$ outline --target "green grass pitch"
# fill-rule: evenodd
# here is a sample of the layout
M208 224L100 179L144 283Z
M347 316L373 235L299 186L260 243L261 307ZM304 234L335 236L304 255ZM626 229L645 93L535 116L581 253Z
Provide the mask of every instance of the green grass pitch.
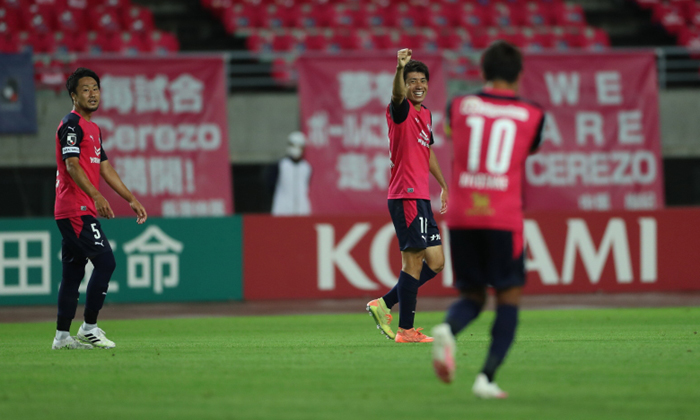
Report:
M365 312L358 314L108 321L99 324L118 345L115 350L50 351L53 323L0 324L0 420L81 418L133 419L383 419L558 419L698 419L700 407L700 308L561 310L523 311L515 344L496 380L511 395L507 401L477 400L469 390L486 354L493 313L487 312L458 337L457 378L450 386L437 381L432 371L429 344L396 344L380 335ZM419 312L415 322L428 330L442 320L443 312Z

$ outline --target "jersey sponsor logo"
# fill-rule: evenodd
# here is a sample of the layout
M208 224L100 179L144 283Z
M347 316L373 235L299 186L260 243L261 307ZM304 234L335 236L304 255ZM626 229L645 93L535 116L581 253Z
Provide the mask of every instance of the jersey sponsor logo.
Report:
M101 162L100 163L100 158L98 157L91 157L90 159L90 163L100 164Z
M78 147L66 147L62 148L62 154L75 153L80 153L80 148Z
M494 209L490 205L490 197L486 194L482 194L474 192L470 195L472 196L473 207L468 209L466 213L471 216L489 216L494 214Z
M77 142L77 134L75 133L68 133L67 136L67 144L70 146L72 146L76 144Z
M420 144L425 147L430 147L430 137L426 134L424 130L421 130L420 135L421 136L417 139Z
M474 96L468 96L461 101L460 108L460 113L464 115L482 115L491 118L496 118L503 117L523 121L527 121L529 117L529 113L527 109L523 107L515 105L503 105L495 104L483 101L478 97Z

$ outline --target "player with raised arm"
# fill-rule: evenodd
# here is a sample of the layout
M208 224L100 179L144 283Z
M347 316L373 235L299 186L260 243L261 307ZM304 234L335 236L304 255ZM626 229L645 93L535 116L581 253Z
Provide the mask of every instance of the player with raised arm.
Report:
M447 186L431 146L434 142L432 131L432 114L423 104L428 91L429 71L425 64L411 59L412 53L411 49L403 49L397 52L397 66L394 78L391 101L387 108L386 116L389 129L389 140L391 171L388 195L388 206L398 239L402 260L402 269L395 287L384 296L369 302L366 307L382 333L399 343L412 342L431 342L432 338L420 332L421 328L414 328L414 322L418 288L434 277L444 268L444 257L440 234L432 212L429 191L429 174L433 175L441 187L441 213L446 212L448 199ZM392 318L389 310L399 302L399 326L396 335L389 325Z
M57 330L51 349L73 349L112 348L116 345L105 336L105 332L97 326L97 318L106 297L109 282L116 265L112 249L97 219L97 215L110 219L115 217L110 205L98 190L100 175L114 191L128 202L137 216L137 223L142 224L147 220L146 210L123 183L110 163L102 146L101 130L91 119L92 113L98 109L100 101L100 79L94 72L85 68L78 68L67 80L66 86L73 103L73 111L63 118L57 129L56 140L57 177L56 184L55 219L62 236L62 278L58 294ZM85 266L89 258L95 268L87 285L87 292L83 323L78 330L77 337L70 336L70 327L77 309L80 284L85 274Z
M503 361L514 339L518 317L518 307L522 288L525 284L522 188L524 163L528 155L536 151L541 141L545 113L539 106L516 97L522 68L522 56L517 48L506 42L497 41L484 52L482 59L482 71L486 84L480 93L456 96L448 104L447 127L451 134L454 149L453 169L450 186L452 194L450 211L446 215L449 233L456 288L460 291L461 298L449 308L444 322L433 329L433 363L437 377L448 383L453 380L455 369L455 336L480 314L486 301L488 286L494 287L496 295L496 316L491 331L492 339L487 359L471 390L480 398L504 398L508 396L494 382L495 372Z

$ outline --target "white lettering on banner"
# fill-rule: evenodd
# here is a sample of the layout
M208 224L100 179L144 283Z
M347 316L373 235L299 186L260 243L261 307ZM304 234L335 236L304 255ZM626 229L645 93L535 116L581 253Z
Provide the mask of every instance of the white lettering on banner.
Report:
M159 74L150 79L146 75L124 76L114 76L108 73L101 78L101 104L104 110L115 110L121 114L127 114L135 111L141 113L153 112L178 114L183 113L201 113L203 108L203 95L204 83L190 74L184 73L171 82L167 75ZM169 92L169 99L166 92Z
M157 225L151 225L137 237L123 245L127 258L127 286L133 288L148 288L152 286L155 294L162 294L165 288L176 288L179 284L179 257L184 248L183 244L167 235Z
M627 231L624 220L612 217L609 221L598 249L594 245L585 220L575 218L567 220L567 231L561 280L558 275L547 245L536 221L526 219L524 225L524 233L525 245L529 255L526 259L526 270L536 272L544 285L572 284L576 258L579 254L589 279L592 284L598 283L608 257L612 252L617 283L628 284L633 281L633 275ZM639 218L640 234L640 279L642 283L653 283L657 281L657 221L653 218Z
M351 250L370 228L370 223L356 223L341 241L335 244L335 230L332 224L319 224L315 225L317 236L318 274L318 290L335 290L335 268L337 267L349 282L355 287L362 290L375 290L379 287L368 278L356 262L350 255Z
M598 193L590 194L588 193L580 195L578 199L578 206L580 210L590 211L595 210L602 211L611 209L611 203L610 194L606 192L602 193Z
M642 123L641 125L642 114L641 110L634 110L630 111L620 111L618 115L618 140L620 144L643 144L645 140L643 133Z
M380 189L384 189L388 187L389 183L389 178L391 167L391 161L385 153L379 153L374 155L374 157L372 160L373 174L372 179L375 185Z
M545 114L545 121L543 129L542 138L542 143L549 141L553 144L557 146L562 146L562 138L561 133L558 127L556 120L551 113L547 112Z
M368 277L351 255L352 250L370 229L370 223L359 222L353 225L344 238L335 244L335 227L331 224L318 224L314 226L317 233L317 270L318 274L317 285L319 290L335 290L336 286L335 275L336 266L351 285L361 290L376 290L380 287ZM398 273L392 272L388 253L392 252L391 244L395 234L393 224L387 223L376 231L369 250L370 265L374 275L381 284L387 287L392 287L397 283ZM441 227L445 257L445 268L442 272L443 287L451 287L453 282L452 264L449 243L449 233L445 223L441 223Z
M182 216L186 217L199 216L224 216L226 209L224 200L220 199L214 199L210 200L164 200L161 206L163 217L175 217Z
M136 76L134 79L134 92L136 96L135 107L138 113L158 111L166 114L169 110L169 104L165 94L165 90L168 84L167 76L159 75L150 81L144 76Z
M338 155L336 167L338 172L337 187L340 190L369 191L375 188L384 189L388 186L391 163L386 153L380 153L376 154L372 157L362 153L342 153Z
M324 111L319 111L307 120L308 134L308 139L310 144L316 147L327 147L329 143L328 139L329 137L328 131L329 121L328 113Z
M576 140L578 145L585 145L589 136L593 138L595 144L600 145L604 144L603 123L603 117L600 113L594 112L578 112L576 115Z
M103 129L103 145L106 150L118 150L123 152L146 151L152 148L160 152L191 151L199 150L210 151L218 150L222 143L221 131L218 125L209 123L197 124L183 124L175 125L169 124L153 125L147 124L141 125L121 124L117 126L111 118L96 117L92 120Z
M627 210L651 210L656 208L656 193L652 191L647 192L631 193L625 194L624 201L624 208Z
M576 105L579 100L579 94L580 76L578 72L573 72L569 74L563 72L559 72L555 74L550 72L545 72L544 76L552 104L558 106L562 104L565 98L568 105Z
M604 71L600 72L596 72L595 76L597 96L598 103L602 105L620 105L623 101L620 80L621 76L619 72L615 71Z
M337 76L339 84L339 96L345 110L351 110L360 108L366 105L374 99L378 99L383 103L388 100L387 92L391 92L393 84L393 74L387 72L375 73L364 71L348 71L339 73Z
M584 219L571 219L567 221L568 230L562 272L562 284L572 284L574 268L578 251L591 283L597 284L599 280L608 255L612 250L617 281L621 283L630 283L633 278L627 233L624 220L611 217L597 253Z
M0 232L0 296L35 295L50 295L51 271L50 248L51 237L48 231L33 232L29 231L20 231L16 232Z
M656 155L650 151L640 150L635 152L621 151L614 151L607 153L540 153L530 156L526 162L526 175L529 183L536 186L550 185L555 186L590 185L602 186L613 185L650 185L656 180L657 174Z
M176 195L191 194L196 192L196 180L194 162L190 159L183 159L179 157L155 157L145 158L137 155L136 157L121 157L115 158L114 166L121 175L124 184L133 191L143 195L150 195L154 197L160 195Z

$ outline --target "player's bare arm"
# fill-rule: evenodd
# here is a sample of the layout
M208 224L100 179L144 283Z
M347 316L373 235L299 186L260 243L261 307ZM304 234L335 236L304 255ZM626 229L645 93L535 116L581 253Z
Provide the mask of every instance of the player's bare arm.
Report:
M69 174L76 184L90 197L94 200L96 209L99 215L108 219L115 218L114 214L107 200L102 195L96 187L91 183L79 162L79 158L75 157L71 157L66 159L65 158L66 169Z
M100 175L115 192L128 202L130 206L137 216L137 224L143 224L147 219L147 213L144 207L135 197L122 181L118 174L109 161L110 160L103 160L100 165Z
M403 49L398 51L397 56L397 65L396 72L394 77L392 93L392 98L391 100L394 107L398 107L406 97L406 86L404 80L404 75L403 73L405 65L411 60L412 50L408 49Z
M440 168L439 163L434 152L432 148L430 150L429 166L430 172L433 176L438 182L441 188L441 206L440 213L443 214L447 211L448 203L448 188Z

